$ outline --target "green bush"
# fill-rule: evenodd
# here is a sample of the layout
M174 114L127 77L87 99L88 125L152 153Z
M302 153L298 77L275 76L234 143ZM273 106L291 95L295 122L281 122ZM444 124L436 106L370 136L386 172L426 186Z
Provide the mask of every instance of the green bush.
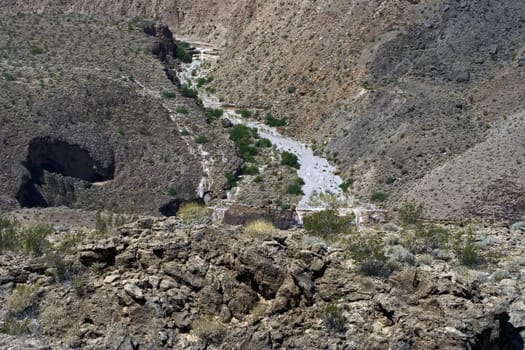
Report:
M175 109L175 110L177 113L184 114L188 114L189 112L187 108L183 106L180 106Z
M281 127L287 125L287 122L285 118L281 119L275 118L272 114L268 113L266 116L265 120L266 124L272 127Z
M345 194L346 193L347 193L349 188L352 187L353 184L355 180L353 179L348 179L339 185L339 186Z
M202 77L197 79L197 87L199 88L213 81L213 77L209 76L210 77Z
M428 225L418 225L413 234L407 232L403 238L403 245L413 253L416 254L427 254L432 253L433 250L438 249L448 249L450 232L444 227L432 224Z
M252 145L255 132L250 128L240 124L238 124L233 126L230 130L230 139L235 142L240 155L246 162L254 162L254 156L258 154L257 148Z
M457 232L454 238L453 247L456 256L461 264L470 267L476 267L487 263L487 259L480 247L476 245L475 240L476 233L474 228L470 226L465 229L461 230Z
M181 89L181 93L184 97L191 98L197 98L198 96L198 91L186 85L183 85Z
M11 74L6 72L5 72L1 74L3 75L3 76L6 81L13 81L17 79Z
M371 276L387 276L391 274L394 268L393 264L389 264L385 249L384 243L377 238L375 238L368 236L363 236L359 237L355 237L349 244L348 249L349 256L354 260L363 274Z
M232 188L237 187L239 179L239 176L235 174L226 174L225 176L227 179L229 188Z
M200 135L195 138L195 142L198 144L204 144L209 142L208 138L204 135Z
M10 314L15 317L22 316L33 313L33 309L35 304L38 289L38 285L20 284L13 291L5 300L5 304Z
M294 168L298 169L300 168L300 164L299 163L298 158L295 154L285 151L284 150L281 154L281 164L283 165L287 165Z
M32 47L30 51L31 51L31 54L36 55L42 54L43 53L43 49L39 47Z
M72 285L73 291L76 296L80 298L86 295L87 289L87 278L84 276L74 276L72 279Z
M171 196L173 196L173 197L177 195L177 191L175 187L171 186L170 186L168 190L168 194Z
M180 44L182 43L177 43L176 52L176 58L180 59L182 62L187 63L191 63L192 61L192 57L190 53Z
M237 110L236 113L240 115L243 118L247 118L251 117L252 113L249 110L245 109L240 109L242 110Z
M162 93L162 95L163 97L172 99L176 97L176 93L172 91L167 90L163 90Z
M14 252L17 248L18 239L17 234L13 225L9 220L3 217L0 217L0 253L9 250Z
M409 203L405 203L402 207L398 209L398 217L402 224L406 226L416 224L421 221L421 219L423 212L423 206L420 204L416 204L411 202Z
M376 191L378 192L374 192L371 197L371 200L375 202L383 202L387 200L388 196L388 194L384 192L380 191Z
M30 328L31 320L27 318L22 320L19 320L11 318L6 318L0 326L0 333L16 336L19 336L30 333Z
M288 92L288 93L292 94L296 92L297 88L294 86L290 86L290 88L289 86L287 90Z
M259 170L257 166L255 165L244 165L242 169L242 173L245 175L257 175L259 174Z
M321 211L311 214L305 217L303 221L304 223L304 228L311 234L325 238L330 238L340 234L346 234L352 231L354 224L354 216L339 216L335 210L331 209Z
M28 254L32 254L36 256L41 256L47 251L50 246L47 236L51 234L53 231L52 227L45 225L37 224L39 225L30 226L22 229L18 234L18 242L20 249L24 252Z
M287 193L293 195L303 195L302 186L304 185L304 181L300 178L299 177L295 179L293 184L289 185L287 189Z
M221 109L208 109L205 111L205 115L207 119L207 123L209 124L218 119L221 118L224 113L225 112Z
M272 145L271 141L265 138L261 138L255 142L255 146L258 148L267 148L272 147Z

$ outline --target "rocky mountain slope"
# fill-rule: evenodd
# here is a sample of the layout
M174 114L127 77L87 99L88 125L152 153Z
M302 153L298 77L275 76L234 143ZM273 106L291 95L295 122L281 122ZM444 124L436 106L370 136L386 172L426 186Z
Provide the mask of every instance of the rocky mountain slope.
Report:
M523 216L518 193L523 192L524 184L519 180L502 181L483 175L483 163L506 157L510 162L496 162L491 171L501 174L512 172L511 164L523 162L523 141L513 145L512 149L495 149L492 145L506 142L507 135L489 131L502 129L506 119L523 110L522 94L525 6L518 0L492 1L488 0L462 1L457 0L387 1L378 0L362 2L304 0L300 1L161 1L145 3L140 1L76 1L66 4L50 1L21 2L3 0L2 7L14 11L64 11L150 17L164 20L174 28L176 35L211 42L221 50L221 61L214 75L216 89L227 101L249 107L265 107L275 115L288 117L295 122L287 129L289 133L315 142L318 148L338 163L345 177L354 181L353 192L367 202L376 190L388 193L393 205L407 196L432 205L426 216L438 219L454 219L465 215L476 216L484 197L491 201L482 212L497 219L516 220ZM474 164L476 171L465 171L459 159L469 157L483 147L487 147L483 162ZM456 185L472 188L469 195L454 196L448 202L435 199L455 192ZM442 168L450 169L451 179L427 175Z
M223 197L226 184L225 174L234 172L239 165L234 146L225 131L208 127L202 108L198 106L195 99L183 97L165 75L161 62L153 55L165 42L152 43L154 38L145 34L142 26L128 20L116 21L109 18L55 15L11 15L0 16L1 31L0 38L1 69L0 88L1 123L0 135L3 164L0 174L0 207L4 209L23 207L70 206L96 210L105 209L130 213L170 213L182 202L200 199L207 193L212 197ZM194 140L204 136L208 142L201 146ZM203 169L204 160L214 165Z
M48 232L28 251L16 254L5 249L0 257L0 311L3 317L0 329L11 334L26 334L26 338L0 334L0 347L5 349L66 348L99 349L254 349L343 349L522 349L525 307L520 291L523 284L522 231L476 231L484 253L503 251L508 253L484 267L467 268L459 265L451 251L422 246L430 255L411 253L400 245L399 237L406 237L407 231L369 231L366 235L383 238L396 271L387 277L363 276L362 262L348 255L352 250L341 241L329 243L304 231L259 231L253 233L238 226L211 225L202 215L197 222L177 218L159 219L145 218L104 234L71 224L56 232L41 226L37 229L26 228L21 237L32 232ZM363 239L353 232L351 241ZM2 231L4 238L9 227L4 224Z

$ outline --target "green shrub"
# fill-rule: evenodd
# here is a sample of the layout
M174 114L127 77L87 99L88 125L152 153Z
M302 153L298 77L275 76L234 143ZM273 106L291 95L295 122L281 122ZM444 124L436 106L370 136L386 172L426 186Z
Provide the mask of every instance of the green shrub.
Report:
M42 54L43 53L43 49L39 47L32 47L30 51L31 51L31 54L36 55Z
M252 113L249 110L245 109L240 109L242 110L237 110L236 113L240 115L243 118L247 118L251 117Z
M288 93L292 94L296 92L297 88L294 86L290 86L290 88L289 86L287 90L288 92Z
M347 321L343 314L343 310L337 305L332 303L326 306L323 310L322 315L326 329L331 332L341 332L345 330L345 326Z
M210 218L211 214L211 210L205 206L201 204L197 203L187 203L180 208L177 214L182 221L186 223L206 223Z
M300 164L299 163L298 158L295 154L285 151L284 150L281 154L281 164L283 165L287 165L294 168L298 169L300 168Z
M230 139L235 142L240 155L245 161L250 162L254 162L254 156L258 154L257 148L252 145L254 141L254 131L248 127L238 124L230 128Z
M36 256L39 256L44 254L50 246L47 236L51 234L53 230L51 226L38 224L24 228L18 233L18 243L22 251L28 254L32 254Z
M189 112L187 108L183 106L180 106L175 109L175 110L177 113L184 114L188 114Z
M177 43L176 52L176 58L180 59L182 62L187 63L191 63L192 61L192 57L191 55L185 48L181 43Z
M253 181L255 183L262 183L263 181L263 180L262 176L258 175L260 176L256 176Z
M198 91L186 85L183 85L181 89L181 93L184 97L191 98L197 98L198 96Z
M172 91L167 90L163 90L162 93L162 95L163 97L172 99L176 97L176 93Z
M360 271L366 275L373 276L388 276L393 271L394 267L392 264L389 264L384 245L379 239L368 236L363 236L359 237L355 237L349 244L348 249L349 256L355 261L358 266Z
M197 79L197 87L199 87L199 88L213 81L213 77L209 76L210 77L202 77Z
M302 186L304 185L304 181L300 178L299 177L295 179L293 184L289 185L287 189L287 193L293 195L303 195Z
M10 318L6 318L0 326L0 333L16 336L26 335L30 333L30 326L31 322L28 318L21 320Z
M242 169L242 173L245 175L255 175L259 174L259 170L257 166L255 165L244 165Z
M272 145L271 141L265 138L260 138L255 142L255 146L258 148L268 148L272 147Z
M389 184L393 184L396 180L396 178L389 176L391 177L388 177L385 181L385 183L391 185Z
M208 109L205 111L205 115L207 119L207 123L209 124L216 120L217 119L221 118L224 113L225 112L221 109Z
M383 202L387 200L388 196L388 194L384 192L380 191L376 191L378 192L374 192L371 197L371 200L375 202Z
M480 247L476 245L475 240L476 233L474 227L468 226L466 229L460 230L456 233L454 238L453 247L456 256L461 264L470 267L475 267L486 264L487 260L485 256Z
M0 217L0 253L7 250L14 251L17 249L18 238L14 227L12 223L7 219L3 217Z
M182 137L183 136L187 136L191 134L190 133L187 129L183 129L181 132Z
M84 276L74 276L72 279L72 288L74 293L77 297L81 298L86 295L87 289L87 278Z
M240 179L238 175L234 174L226 174L225 176L227 179L229 188L232 188L237 187L239 179Z
M416 224L421 221L421 219L423 212L423 206L420 204L416 204L411 202L409 203L405 203L402 207L398 209L398 217L402 224L406 226Z
M47 256L46 255L46 259L48 267L51 268L55 282L59 283L66 281L70 279L72 275L72 266L64 261L63 256L59 254L51 254Z
M10 295L6 298L5 303L10 314L16 317L23 316L27 314L32 314L37 295L38 287L37 285L19 284L13 291Z
M286 125L287 123L286 119L285 118L281 119L275 118L272 114L268 113L266 116L265 120L266 124L272 127L281 127Z
M175 187L171 186L170 186L168 190L168 193L169 195L174 197L177 196L177 191Z
M340 189L341 188L344 193L347 193L349 188L352 187L355 180L353 179L348 179L339 185Z
M437 249L444 249L448 248L450 232L444 227L432 224L427 225L418 225L413 234L407 232L403 238L403 245L413 253L416 254L428 254Z
M331 209L320 211L306 216L303 220L305 229L311 234L325 238L330 238L340 234L346 234L352 231L354 224L354 216L339 216L335 210Z
M5 72L1 74L3 75L3 76L6 81L12 81L16 80L15 76L12 75L12 74Z
M209 142L208 138L204 135L200 135L195 138L195 142L198 144L205 144Z

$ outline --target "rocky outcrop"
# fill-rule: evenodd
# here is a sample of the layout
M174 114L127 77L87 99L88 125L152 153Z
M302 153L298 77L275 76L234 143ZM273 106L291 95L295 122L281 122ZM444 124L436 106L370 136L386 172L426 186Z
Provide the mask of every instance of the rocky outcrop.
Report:
M458 272L445 261L436 259L432 265L404 265L388 278L367 277L358 272L342 250L331 247L301 231L284 231L263 239L245 236L241 228L228 226L189 226L174 218L156 219L145 218L122 227L112 237L84 238L78 247L63 256L73 280L59 283L53 281L57 266L48 259L32 259L10 254L0 256L0 300L7 298L18 285L40 285L34 300L34 323L41 331L30 334L29 341L0 335L0 344L11 343L23 348L35 343L53 347L74 346L86 349L111 348L193 349L202 347L215 348L277 348L432 349L521 349L523 345L523 300L518 294L524 281L514 267L508 278L495 278L481 271ZM513 254L523 248L515 243L518 236L506 232L506 241L499 241ZM69 322L52 327L45 323L51 315L58 315ZM7 318L9 303L1 302L0 310Z
M291 210L284 210L268 208L254 208L242 205L234 204L227 209L224 213L223 222L230 225L244 225L260 219L272 222L277 227L281 229L288 229L297 225L296 213Z

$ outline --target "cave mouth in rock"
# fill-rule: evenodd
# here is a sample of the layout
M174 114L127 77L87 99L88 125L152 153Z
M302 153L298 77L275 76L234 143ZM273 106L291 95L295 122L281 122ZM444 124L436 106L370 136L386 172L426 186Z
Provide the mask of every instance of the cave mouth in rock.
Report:
M110 180L114 178L115 168L114 157L107 166L93 158L87 150L78 145L55 139L48 137L39 137L32 140L29 145L26 159L23 164L29 172L29 176L24 176L18 192L16 196L19 203L22 207L46 207L50 205L41 191L45 172L56 173L66 177L80 179L91 183Z

